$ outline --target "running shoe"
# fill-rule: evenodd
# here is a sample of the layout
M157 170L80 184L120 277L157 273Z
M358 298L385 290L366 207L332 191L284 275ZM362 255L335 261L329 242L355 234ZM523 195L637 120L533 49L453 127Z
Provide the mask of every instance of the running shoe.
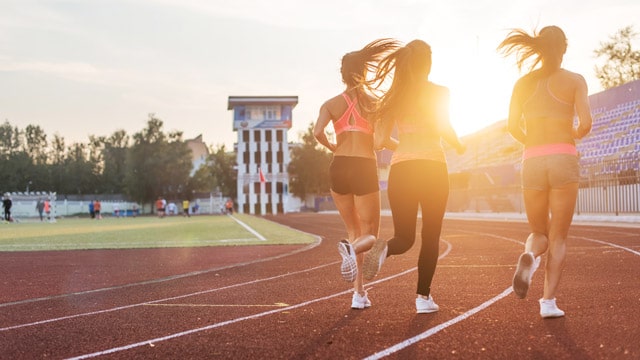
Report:
M513 290L516 295L520 298L525 298L527 294L531 281L532 277L538 266L540 262L540 257L534 259L533 253L529 252L526 252L520 255L517 267L513 279Z
M427 297L421 296L423 295L419 295L416 299L416 305L417 313L431 313L436 312L439 310L439 306L434 302L432 296L430 295Z
M350 282L356 281L355 280L358 272L356 256L355 252L351 244L346 240L341 240L338 244L338 250L342 258L341 273L342 276L345 281Z
M368 298L368 293L365 291L364 295L362 297L358 292L354 291L352 299L352 303L351 308L354 309L362 309L367 308L371 306L371 302Z
M540 314L542 318L550 318L563 317L565 314L565 312L558 308L556 304L556 298L550 299L543 299L539 299L540 307Z
M363 275L365 279L369 280L373 279L380 269L387 256L387 252L388 248L386 240L382 239L376 239L374 244L370 250L365 254L363 265Z

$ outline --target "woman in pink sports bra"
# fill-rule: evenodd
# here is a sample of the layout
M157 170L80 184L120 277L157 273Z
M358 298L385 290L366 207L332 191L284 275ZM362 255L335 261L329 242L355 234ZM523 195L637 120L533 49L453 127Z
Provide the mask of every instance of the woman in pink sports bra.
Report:
M516 82L511 98L508 120L508 127L512 136L524 146L521 177L526 212L531 231L526 241L524 252L520 255L513 279L513 290L520 299L526 297L533 275L539 264L541 255L546 254L544 290L540 303L540 315L544 318L562 317L565 313L557 307L555 298L566 254L566 242L578 193L579 175L579 160L574 141L588 135L592 122L586 82L581 75L563 69L561 65L567 46L567 41L564 33L558 26L548 26L530 35L519 29L514 30L497 46L506 56L516 53L519 70L528 60L532 60L530 71ZM574 115L580 120L574 128Z
M355 283L351 309L362 309L372 306L364 287L362 274L359 270L363 257L362 253L370 248L378 235L380 216L380 195L377 170L377 161L373 145L373 127L369 121L370 109L374 108L373 97L364 90L368 72L374 70L378 60L397 47L395 40L381 39L368 44L360 50L348 53L342 57L341 73L343 82L346 86L344 92L328 100L321 106L318 118L314 128L314 135L318 142L334 153L329 170L331 193L333 199L347 230L348 240L343 240L338 243L338 250L342 258L341 272L344 280ZM336 143L329 142L324 129L332 122L336 137Z

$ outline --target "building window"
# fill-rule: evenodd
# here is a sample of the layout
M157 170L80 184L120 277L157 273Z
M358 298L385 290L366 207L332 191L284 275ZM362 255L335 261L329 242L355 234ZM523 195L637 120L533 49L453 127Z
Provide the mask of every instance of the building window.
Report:
M250 153L246 151L244 152L243 153L243 164L249 164L250 160L249 157Z
M242 141L246 143L250 141L249 138L249 130L244 130L242 136Z
M259 130L255 130L254 135L254 141L258 143L261 141L261 131Z
M261 156L261 152L260 151L256 151L254 154L255 162L257 164L261 164L262 162Z
M282 142L283 140L283 131L281 130L276 130L276 141L278 142Z
M266 130L265 133L265 141L267 142L271 142L272 140L272 130Z
M278 163L282 164L284 160L283 153L282 151L278 151L277 154L277 163Z

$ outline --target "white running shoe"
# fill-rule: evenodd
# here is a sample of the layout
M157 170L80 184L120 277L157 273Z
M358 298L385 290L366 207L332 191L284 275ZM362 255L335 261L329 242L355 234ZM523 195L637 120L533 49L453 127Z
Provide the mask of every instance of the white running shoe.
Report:
M341 274L344 280L348 282L352 282L355 281L358 272L356 256L355 252L351 244L346 240L341 240L338 244L338 250L342 258L341 270Z
M539 299L540 307L540 314L542 318L550 318L563 317L565 314L565 312L558 308L556 304L556 298L550 299L543 299Z
M421 296L423 295L419 295L416 299L416 305L417 313L431 313L436 312L439 310L439 306L434 302L432 296L430 295L427 297Z
M526 252L520 255L516 271L513 278L513 292L520 298L525 298L527 294L533 274L537 269L540 263L540 257L535 258L531 252Z
M372 247L365 255L363 263L363 275L366 280L369 280L373 279L380 269L387 256L387 252L388 248L386 240L378 238L375 241Z
M371 306L371 302L368 298L368 293L365 291L364 295L362 297L358 292L354 291L352 299L352 303L351 308L354 309L362 309L367 308Z

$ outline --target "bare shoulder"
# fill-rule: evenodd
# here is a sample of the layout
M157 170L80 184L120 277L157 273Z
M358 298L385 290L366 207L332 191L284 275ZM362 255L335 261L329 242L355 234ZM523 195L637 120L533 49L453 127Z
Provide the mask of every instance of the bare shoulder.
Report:
M562 69L562 73L564 77L565 76L569 79L576 83L584 83L586 82L584 78L581 74L571 71L564 69Z

